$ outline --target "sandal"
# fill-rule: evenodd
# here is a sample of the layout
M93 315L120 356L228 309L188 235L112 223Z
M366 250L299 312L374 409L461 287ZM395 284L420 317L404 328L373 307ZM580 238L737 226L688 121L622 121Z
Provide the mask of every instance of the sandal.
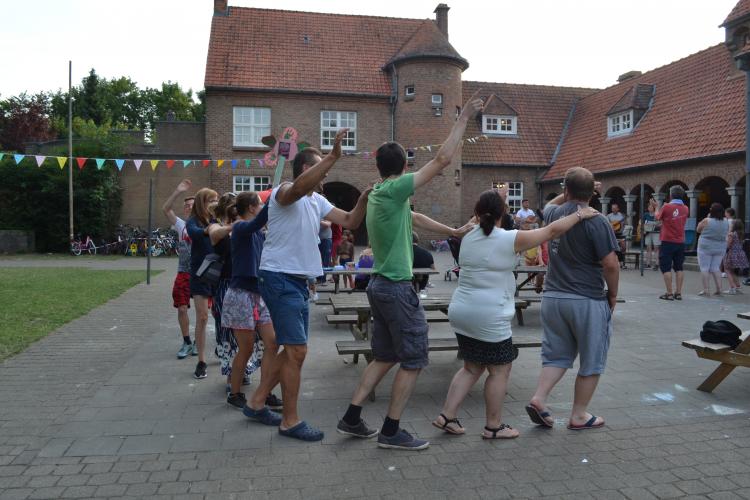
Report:
M674 296L673 295L669 293L666 293L660 296L659 295L659 299L671 301L674 300Z
M439 424L437 419L431 423L433 426L440 429L445 432L452 435L461 435L465 433L465 430L457 418L448 419L445 415L441 413L438 417L443 419L444 423L443 426ZM456 424L458 427L458 429L449 427L450 424Z
M502 439L513 439L518 437L519 433L514 429L510 426L506 424L502 424L497 428L491 428L487 426L484 427L484 430L492 434L488 436L484 433L482 433L482 438L487 440ZM515 435L503 436L498 436L498 432L508 429L507 430L515 431Z
M588 421L581 425L574 425L570 421L567 427L570 430L582 430L593 429L603 427L605 423L604 419L600 419L599 423L595 423L599 417L592 415Z
M673 297L674 297L674 300L682 300L682 295L679 293L675 293Z
M525 405L525 409L530 418L533 423L549 428L553 427L554 423L550 423L547 419L552 419L550 412L546 410L542 410L531 404Z

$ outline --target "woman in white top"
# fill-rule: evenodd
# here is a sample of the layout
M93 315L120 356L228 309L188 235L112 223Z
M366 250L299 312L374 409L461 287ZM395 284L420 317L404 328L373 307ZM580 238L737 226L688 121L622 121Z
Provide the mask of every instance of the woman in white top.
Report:
M463 238L459 256L460 273L458 286L453 295L448 311L450 322L455 331L464 365L453 377L441 414L432 424L450 434L463 434L465 430L456 417L459 408L469 391L487 369L489 374L485 382L486 425L482 437L488 439L516 438L519 432L501 421L502 406L512 363L518 352L511 342L511 321L515 313L515 278L513 271L518 253L560 236L579 221L595 216L598 212L591 208L586 208L539 229L522 231L501 229L500 224L506 209L505 199L507 191L488 190L481 195L474 209L475 218L480 224Z

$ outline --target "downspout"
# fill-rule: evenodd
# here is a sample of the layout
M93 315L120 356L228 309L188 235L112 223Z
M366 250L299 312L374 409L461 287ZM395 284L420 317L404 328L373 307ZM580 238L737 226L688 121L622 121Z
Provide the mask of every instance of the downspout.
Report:
M391 64L392 82L392 94L390 98L391 110L391 136L390 141L394 142L396 137L395 130L395 115L398 93L398 79L396 71L395 65Z

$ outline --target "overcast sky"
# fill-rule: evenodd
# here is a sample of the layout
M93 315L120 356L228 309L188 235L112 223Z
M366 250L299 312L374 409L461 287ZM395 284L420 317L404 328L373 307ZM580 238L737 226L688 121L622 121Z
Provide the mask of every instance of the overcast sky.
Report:
M653 69L724 41L724 31L719 27L737 0L460 0L448 1L450 42L471 63L463 78L469 80L589 87L607 87L626 71ZM205 63L213 6L212 0L1 0L0 55L4 66L0 79L0 96L5 97L24 92L67 88L67 61L72 58L74 85L92 68L106 78L129 76L142 87L154 87L167 80L179 83L186 89L200 90L203 86ZM229 0L230 6L239 6L431 19L438 0L348 0Z

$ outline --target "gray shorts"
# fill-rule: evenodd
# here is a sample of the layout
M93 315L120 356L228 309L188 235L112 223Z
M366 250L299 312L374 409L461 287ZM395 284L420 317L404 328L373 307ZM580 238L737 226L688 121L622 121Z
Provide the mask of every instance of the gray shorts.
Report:
M411 282L395 282L373 274L367 289L367 293L374 322L371 344L374 360L386 362L399 362L401 367L408 370L422 369L428 365L428 326L417 294Z
M568 369L572 368L575 358L580 355L578 375L585 376L600 374L604 372L612 329L612 314L607 300L554 298L545 296L542 301L541 310L541 318L544 331L541 352L543 366L550 366Z

